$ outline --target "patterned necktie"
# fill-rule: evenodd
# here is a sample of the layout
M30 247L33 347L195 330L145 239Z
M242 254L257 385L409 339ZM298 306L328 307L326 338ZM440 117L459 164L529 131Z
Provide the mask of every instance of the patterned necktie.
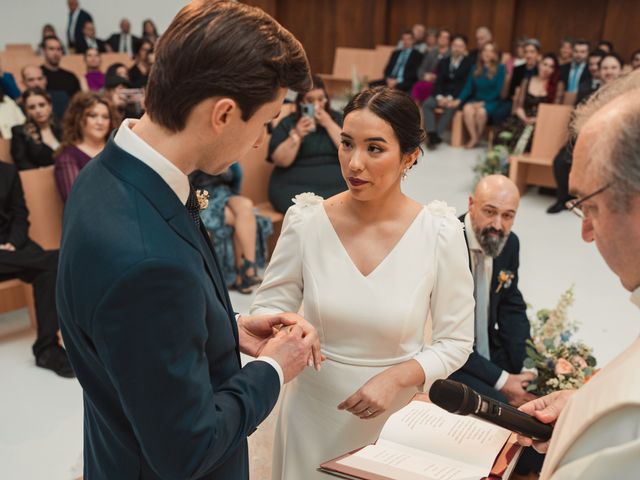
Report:
M200 208L199 204L195 190L191 186L189 196L185 205L187 209L189 214L198 228L199 228L201 222L200 215Z
M490 359L489 341L488 334L488 316L489 298L490 294L489 289L485 266L485 256L476 250L476 266L474 274L475 278L475 289L474 294L476 302L475 315L476 343L476 349L479 354L485 358Z

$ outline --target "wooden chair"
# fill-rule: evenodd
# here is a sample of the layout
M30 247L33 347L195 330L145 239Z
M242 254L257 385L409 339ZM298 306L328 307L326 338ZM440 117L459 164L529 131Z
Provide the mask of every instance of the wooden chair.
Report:
M351 48L339 47L335 50L333 69L331 74L320 74L321 78L325 81L325 85L330 96L343 94L351 88L351 84L354 72L359 79L363 80L365 76L370 81L381 77L376 64L379 63L376 51L372 49Z
M531 153L509 157L509 176L517 186L522 195L526 189L527 185L534 185L548 187L556 187L553 171L553 160L561 148L566 144L568 136L568 127L573 109L571 105L541 104L538 111L536 126L533 137Z
M15 78L20 88L24 88L25 87L22 81L21 70L28 65L33 65L40 66L43 62L43 58L32 52L17 50L15 51L5 51L0 54L0 60L3 70L12 74Z
M5 51L12 52L21 52L23 53L35 55L35 52L32 45L27 43L18 43L16 44L6 44L5 47Z
M565 92L564 94L562 103L565 105L574 106L576 102L577 94L576 92Z
M2 138L0 138L0 161L8 163L14 163L12 158L10 148L11 150L11 140Z

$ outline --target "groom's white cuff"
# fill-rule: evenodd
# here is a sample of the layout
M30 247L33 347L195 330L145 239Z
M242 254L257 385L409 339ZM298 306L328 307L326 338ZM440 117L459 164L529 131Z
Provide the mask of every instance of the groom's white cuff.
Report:
M281 389L284 383L284 375L281 367L278 363L277 361L270 357L266 356L260 356L254 361L262 361L267 363L271 365L276 371L278 375L280 383L280 387Z

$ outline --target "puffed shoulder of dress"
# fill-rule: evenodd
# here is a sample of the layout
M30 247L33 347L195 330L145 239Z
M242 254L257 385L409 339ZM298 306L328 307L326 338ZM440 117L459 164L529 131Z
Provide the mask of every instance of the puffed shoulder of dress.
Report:
M440 230L445 230L464 231L464 224L458 219L455 207L449 206L446 202L439 200L433 200L426 207L429 212L434 218L435 222Z
M296 195L292 200L293 204L287 211L285 215L285 224L292 225L298 224L307 218L321 206L324 200L324 198L311 192L307 192Z

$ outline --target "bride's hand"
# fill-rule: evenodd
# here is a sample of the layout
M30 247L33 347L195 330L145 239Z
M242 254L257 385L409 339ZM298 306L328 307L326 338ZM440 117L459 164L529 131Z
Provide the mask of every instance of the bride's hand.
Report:
M362 419L371 419L380 415L389 409L395 397L402 387L392 372L384 371L373 377L352 395L338 405L338 410L346 410Z

